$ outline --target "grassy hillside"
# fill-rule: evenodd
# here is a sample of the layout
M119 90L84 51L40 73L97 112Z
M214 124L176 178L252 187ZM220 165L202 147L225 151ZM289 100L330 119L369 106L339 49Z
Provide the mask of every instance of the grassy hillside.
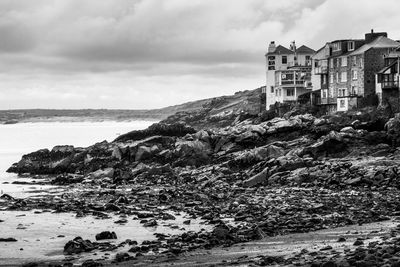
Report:
M0 110L0 123L6 124L8 123L29 122L52 121L101 121L105 120L120 121L136 120L140 119L147 120L162 120L176 113L183 112L198 112L206 110L213 115L219 114L236 113L243 111L254 113L258 113L260 108L260 98L261 88L253 90L249 90L238 92L232 95L193 101L178 105L171 106L159 109L146 110L104 109L81 109L77 110L73 109L29 109L7 110Z

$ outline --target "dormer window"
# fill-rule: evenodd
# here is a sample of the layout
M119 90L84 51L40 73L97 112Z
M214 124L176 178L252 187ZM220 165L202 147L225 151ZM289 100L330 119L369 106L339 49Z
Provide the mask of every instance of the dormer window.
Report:
M337 51L341 50L341 43L339 42L335 43L333 45L333 51Z
M355 45L354 41L350 41L352 42L348 42L348 51L353 51L355 49Z

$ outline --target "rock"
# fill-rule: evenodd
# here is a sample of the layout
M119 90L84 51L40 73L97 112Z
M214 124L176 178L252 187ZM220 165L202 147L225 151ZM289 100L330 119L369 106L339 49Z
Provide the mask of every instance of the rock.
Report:
M17 242L17 239L9 237L10 238L0 238L0 242Z
M158 225L157 221L153 219L154 220L151 220L143 224L144 227L153 227Z
M391 140L393 145L396 146L400 145L400 113L396 113L394 117L394 118L389 119L385 125L384 126L385 131L386 129L387 134Z
M334 154L339 152L343 152L346 146L342 136L338 132L332 131L327 135L322 137L315 143L307 147L305 147L300 155L310 154L316 158L321 155Z
M112 152L112 157L117 158L115 159L121 160L122 158L122 153L120 148L116 146L116 148L115 146Z
M84 240L80 237L77 237L72 240L68 241L64 247L64 253L69 254L74 254L84 252L88 252L93 250L97 247L89 240Z
M139 147L136 153L135 157L135 161L142 161L148 159L150 159L152 156L152 151L150 147L144 146L139 146Z
M192 134L196 132L193 128L182 123L175 123L171 124L163 123L156 123L144 130L138 130L130 132L126 134L120 135L114 142L121 142L141 140L149 137L158 135L161 136L172 136L179 137L184 136L187 134Z
M233 239L232 235L230 234L229 229L226 225L220 224L222 225L219 225L213 230L212 235L216 237L216 238L220 240L224 240Z
M117 262L121 262L131 260L135 258L135 257L132 256L127 253L117 253L115 257L115 261Z
M359 239L358 239L352 244L355 246L359 246L364 244L363 240Z
M357 134L357 132L353 127L349 126L347 127L345 127L340 130L340 132L345 133L353 134Z
M321 126L327 123L327 120L326 119L318 118L314 120L313 124L316 126Z
M0 197L0 199L2 199L10 201L14 201L15 199L15 198L8 194L2 194Z
M264 169L264 170L248 179L243 182L243 186L247 187L251 187L261 183L266 183L268 178L269 169L268 167Z
M103 264L92 259L91 259L84 261L81 266L84 267L99 267L104 266Z
M115 232L105 231L102 232L98 234L96 234L96 240L113 239L117 239L117 236Z
M194 136L197 140L202 141L208 143L210 143L211 139L211 138L208 132L204 130L202 130L198 131L198 132L194 134Z

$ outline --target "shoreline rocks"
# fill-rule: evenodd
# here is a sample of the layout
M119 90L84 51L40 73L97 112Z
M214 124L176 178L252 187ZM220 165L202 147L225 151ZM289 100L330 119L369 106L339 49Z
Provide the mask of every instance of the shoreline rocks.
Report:
M251 118L239 120L233 125L222 128L196 131L192 128L184 125L155 124L146 130L131 132L112 142L102 142L86 148L76 148L69 146L58 146L50 150L41 150L26 155L8 170L13 172L50 175L50 183L72 189L60 196L50 195L39 198L18 199L6 196L0 198L0 206L10 210L44 208L60 212L74 212L79 216L93 216L106 219L111 214L122 216L115 222L123 224L132 219L140 221L144 227L157 228L163 221L176 219L168 211L183 212L189 216L183 224L191 225L191 218L201 218L213 229L209 231L187 232L172 236L157 235L157 240L133 245L126 254L119 254L115 261L131 260L129 253L153 253L157 255L168 253L175 255L201 248L208 249L218 246L226 246L270 236L301 232L310 232L321 229L386 220L399 213L400 201L397 196L400 192L400 151L395 144L398 117L388 123L385 131L380 127L375 128L362 119L333 117L317 118L307 114L255 123ZM77 237L66 244L64 250L67 255L96 250L101 244ZM101 232L95 240L116 239L116 234L112 232ZM282 260L263 257L265 263ZM227 218L233 222L226 223Z

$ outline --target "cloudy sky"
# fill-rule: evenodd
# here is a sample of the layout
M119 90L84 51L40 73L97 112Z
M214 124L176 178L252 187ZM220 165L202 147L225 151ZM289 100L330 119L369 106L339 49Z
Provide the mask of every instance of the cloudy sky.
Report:
M327 41L340 38L362 38L364 33L373 28L377 31L386 31L394 39L400 39L400 1L394 0L179 0L0 0L0 109L27 108L118 108L137 109L162 107L187 101L232 93L241 90L257 88L265 83L264 55L271 39L286 46L294 39L298 45L305 44L315 49L319 48Z

